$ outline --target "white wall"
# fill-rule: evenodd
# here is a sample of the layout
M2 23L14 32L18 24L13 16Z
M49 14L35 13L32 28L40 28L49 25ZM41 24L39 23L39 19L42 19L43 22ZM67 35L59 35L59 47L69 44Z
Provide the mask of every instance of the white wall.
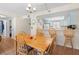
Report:
M22 17L15 17L12 22L13 23L13 27L14 35L15 36L19 33L24 32L29 33L29 24L28 26L29 20L27 22L27 19L23 19Z
M15 38L16 34L16 18L15 17L10 20L12 20L11 24L12 26L12 30L11 28L12 32L12 38Z
M76 34L74 40L74 45L76 49L79 49L79 11L75 13L78 13L74 16L77 16L75 18L77 27L76 32Z

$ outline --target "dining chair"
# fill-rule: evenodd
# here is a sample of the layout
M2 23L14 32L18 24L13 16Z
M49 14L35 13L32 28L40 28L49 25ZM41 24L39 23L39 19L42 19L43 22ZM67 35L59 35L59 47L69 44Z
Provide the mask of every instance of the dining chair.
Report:
M56 30L53 28L49 28L49 30L48 31L51 37L52 39L52 37L56 37Z
M56 30L54 29L50 30L49 29L49 33L51 37L51 41L53 41L49 43L49 45L45 51L43 52L38 51L38 54L45 55L53 55L51 54L55 51L56 45Z
M53 39L49 46L47 50L48 53L51 54L55 52L56 44L56 38L57 34L56 36L56 30L53 28L49 28L48 32L49 32L50 37L51 35L51 39Z
M22 35L20 36L16 36L16 54L19 55L27 55L28 52L26 46L24 39L23 41L23 36ZM22 38L17 38L20 37Z
M30 55L40 55L40 51L36 49L34 49L30 50L31 51L27 54Z
M37 29L36 35L39 36L37 35L41 36L44 36L44 30L40 28L37 28Z
M24 33L20 33L20 34L16 36L16 54L22 54L26 55L30 52L29 51L33 49L32 47L28 46L24 39L24 37L27 37L27 39L30 38L30 35L23 32Z
M44 53L44 54L48 55L52 55L55 51L56 46L56 42L55 39L53 40L52 41L49 45L47 49Z

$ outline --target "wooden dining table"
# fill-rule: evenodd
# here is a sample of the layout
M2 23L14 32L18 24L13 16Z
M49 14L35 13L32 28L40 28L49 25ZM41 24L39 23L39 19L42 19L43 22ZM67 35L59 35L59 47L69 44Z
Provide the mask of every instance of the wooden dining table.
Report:
M16 36L17 41L18 40L22 40L23 42L23 39L25 43L29 46L36 49L42 53L45 52L48 47L53 40L55 38L51 39L50 37L46 37L43 35L39 36L41 35L35 35L37 36L33 37L27 34L20 34Z

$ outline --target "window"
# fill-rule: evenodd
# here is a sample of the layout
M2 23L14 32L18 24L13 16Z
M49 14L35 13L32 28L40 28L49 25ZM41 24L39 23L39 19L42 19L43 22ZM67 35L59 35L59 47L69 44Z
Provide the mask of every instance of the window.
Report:
M44 24L45 27L46 25L45 29L47 27L48 29L48 26L51 27L55 28L57 30L61 30L61 21L65 20L64 19L64 16L59 16L55 17L47 18L45 20L47 24L48 22L50 25L45 24L47 25Z
M61 28L60 22L53 22L53 28L54 28L58 30L62 29Z
M56 16L58 17L55 17L45 18L50 21L52 20L53 21L57 21L64 20L65 17L63 16Z
M49 23L45 23L44 26L44 30L48 30L50 26L50 24Z

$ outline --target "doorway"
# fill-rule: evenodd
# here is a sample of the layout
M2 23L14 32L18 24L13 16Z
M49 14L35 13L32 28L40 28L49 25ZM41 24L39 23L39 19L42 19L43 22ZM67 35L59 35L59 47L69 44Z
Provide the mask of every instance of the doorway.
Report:
M0 19L1 23L2 21L0 28L1 29L0 32L2 37L12 37L12 33L11 28L12 30L11 21L12 20Z

